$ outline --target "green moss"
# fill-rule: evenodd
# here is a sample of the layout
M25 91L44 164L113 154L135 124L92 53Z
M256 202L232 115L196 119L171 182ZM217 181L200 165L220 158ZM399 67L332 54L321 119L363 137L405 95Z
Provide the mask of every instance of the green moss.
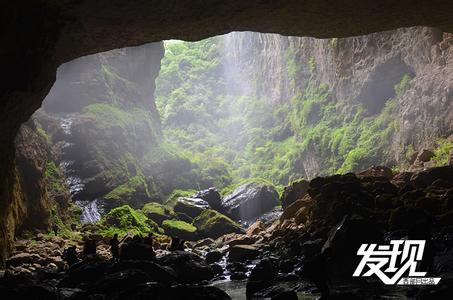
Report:
M149 198L151 193L149 193L147 184L145 179L142 175L138 175L133 177L127 182L117 187L103 197L106 200L128 200L132 199L135 194L137 193L138 189L142 189Z
M52 144L52 140L50 135L38 124L37 123L36 129L37 133L50 145Z
M310 57L310 59L308 61L308 65L311 72L314 72L316 69L316 61L314 57Z
M88 105L84 109L84 113L86 116L94 118L98 122L97 125L104 127L102 128L116 127L120 126L125 128L134 123L134 116L130 113L122 109L111 104L103 103L97 103Z
M280 185L287 185L290 181L306 176L303 166L308 156L314 153L319 157L321 175L339 172L357 171L372 164L395 164L389 143L397 127L395 115L397 102L391 99L379 114L370 117L362 106L346 107L343 103L352 103L346 99L335 99L331 94L331 87L313 80L312 74L316 72L317 64L314 57L308 57L297 48L289 45L285 53L286 71L291 89L295 96L277 107L269 105L268 97L259 98L258 92L254 95L233 95L226 88L224 73L219 71L223 56L221 51L223 44L216 38L196 43L179 42L166 44L167 52L163 60L161 73L157 81L156 102L162 114L164 132L170 144L176 145L191 162L194 168L191 188L205 187L208 183L198 178L207 178L226 194L247 178L262 178L273 183L281 193ZM403 93L410 81L410 75L405 75L395 87L396 95ZM258 75L251 79L251 91L258 91L264 86ZM339 40L335 38L328 41L334 50L338 47Z
M402 78L400 82L399 83L395 85L394 89L397 96L401 96L405 91L406 90L409 83L412 78L409 74L405 74Z
M190 197L196 193L198 191L193 189L185 190L175 189L167 198L165 202L166 205L173 207L176 203L177 199L181 197Z
M124 205L113 209L108 213L102 217L98 223L101 228L100 233L105 236L111 236L117 233L122 236L128 233L145 235L151 232L158 232L158 225L154 222L148 219L141 211L132 209L129 205Z
M287 73L289 76L289 78L295 78L297 74L298 70L298 66L296 60L296 55L295 51L292 47L288 47L285 54L286 65L286 69Z
M235 222L226 216L212 209L208 209L204 211L198 216L194 219L193 223L203 235L207 237L216 238L228 233L237 233L242 232L241 227Z
M64 185L64 176L61 171L55 164L53 161L49 161L46 166L46 171L45 169L44 177L48 180L49 186L52 192L56 194L60 193L64 193L66 191L66 187Z
M330 43L329 41L330 46L334 49L336 49L338 44L338 38L331 38Z
M432 159L432 161L434 161L436 166L443 166L448 165L449 160L450 152L453 148L453 141L451 141L445 138L441 138L437 140L437 146L434 150L434 155Z
M177 218L177 216L171 207L154 202L152 202L144 205L142 209L143 213L150 219L151 219L159 224L160 224L164 221L170 219Z
M190 224L183 221L177 220L165 220L162 225L164 229L165 230L169 228L176 229L182 231L188 232L190 233L194 233L197 229L196 227Z
M73 232L69 226L62 220L56 208L52 208L51 213L51 230L48 235L50 236L54 236L55 235L53 231L53 226L56 226L58 230L58 236L72 240L79 240L81 239L81 235L77 232Z
M60 171L59 170L56 166L54 162L50 161L52 162L48 162L46 167L45 176L47 178L56 178L60 175Z
M172 237L176 237L180 238L184 240L196 240L198 237L197 232L197 228L194 226L190 224L183 221L177 220L166 220L162 222L162 227L163 229L165 234Z

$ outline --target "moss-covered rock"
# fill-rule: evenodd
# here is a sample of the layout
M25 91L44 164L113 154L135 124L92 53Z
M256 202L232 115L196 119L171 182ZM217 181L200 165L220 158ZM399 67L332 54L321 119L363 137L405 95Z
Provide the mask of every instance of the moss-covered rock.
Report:
M174 211L177 213L183 213L191 217L191 218L195 218L201 214L204 210L210 207L208 203L202 199L185 197L179 197L174 207Z
M178 212L177 214L176 212L177 218L178 219L182 221L184 221L188 223L192 223L194 219L187 215L188 214Z
M154 221L159 224L162 224L163 221L177 218L177 216L173 210L173 209L165 205L159 204L161 203L152 202L150 203L145 204L142 210L145 215L150 219Z
M108 213L98 222L101 227L101 234L105 236L111 236L116 233L117 233L121 236L127 233L136 234L140 234L144 235L153 232L158 232L158 225L153 221L148 219L142 211L135 210L128 205L124 205L113 209Z
M208 209L204 211L198 216L194 219L193 224L199 230L200 234L204 237L217 238L223 235L230 233L243 233L242 228L235 222L226 216L212 209Z
M162 228L163 228L166 235L173 237L177 237L184 240L196 240L198 239L198 235L197 228L194 226L190 224L183 221L177 220L165 220L162 224Z
M144 202L148 201L150 199L150 195L146 181L143 175L137 175L132 177L125 183L118 186L102 197L104 207L108 210L121 205L127 204L133 207L137 208L142 206Z

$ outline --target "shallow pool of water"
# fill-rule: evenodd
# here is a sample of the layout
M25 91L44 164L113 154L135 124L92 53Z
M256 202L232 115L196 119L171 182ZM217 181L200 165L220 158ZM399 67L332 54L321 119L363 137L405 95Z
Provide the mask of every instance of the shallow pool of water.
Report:
M212 285L223 290L230 296L232 300L246 300L246 286L247 280L238 280L234 281L230 280L223 280L219 281L215 281ZM303 292L298 292L297 295L299 300L315 300L320 298L320 294L314 294ZM293 282L281 283L279 284L286 285L289 287L293 287L296 283Z

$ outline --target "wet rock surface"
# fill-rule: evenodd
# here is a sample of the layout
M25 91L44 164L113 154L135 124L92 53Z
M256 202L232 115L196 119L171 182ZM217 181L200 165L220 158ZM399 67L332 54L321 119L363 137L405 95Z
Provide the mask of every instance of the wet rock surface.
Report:
M192 218L194 218L201 214L204 210L210 208L209 203L203 200L204 199L197 198L181 197L179 198L178 198L177 202L174 207L174 211L177 213L182 213L187 215Z
M200 191L193 195L193 198L196 198L201 199L207 202L211 208L217 210L217 211L221 211L221 201L222 201L220 193L213 187L211 187L211 188Z
M241 186L234 190L231 194L226 196L222 201L222 206L225 213L235 220L249 220L257 217L273 209L277 205L279 204L278 194L273 187L261 184L254 183L250 183Z
M226 234L233 233L243 233L243 229L236 223L227 217L223 215L216 211L208 209L204 211L197 217L193 220L193 225L197 227L200 233L203 237L214 238L218 238Z

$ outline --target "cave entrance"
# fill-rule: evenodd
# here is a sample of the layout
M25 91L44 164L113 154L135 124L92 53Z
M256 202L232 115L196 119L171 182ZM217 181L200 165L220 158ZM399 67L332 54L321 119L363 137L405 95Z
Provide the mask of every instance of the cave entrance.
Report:
M398 113L396 104L416 75L407 60L401 57L402 49L392 49L387 43L401 34L424 34L437 32L415 28L382 34L387 39L376 39L390 51L364 69L362 61L350 51L352 45L369 43L370 36L339 39L317 39L248 32L236 32L195 42L172 40L116 50L83 57L63 65L58 70L56 82L39 111L33 116L37 132L48 141L55 155L48 167L57 170L48 176L66 176L69 191L84 211L83 220L94 223L104 213L125 204L139 210L148 202L175 204L178 196L192 196L197 191L215 186L224 196L246 183L264 184L281 193L284 187L295 180L329 174L363 170L371 165L392 163L393 154L388 150L396 129L394 120ZM361 77L343 80L358 67ZM66 188L54 183L56 190Z

